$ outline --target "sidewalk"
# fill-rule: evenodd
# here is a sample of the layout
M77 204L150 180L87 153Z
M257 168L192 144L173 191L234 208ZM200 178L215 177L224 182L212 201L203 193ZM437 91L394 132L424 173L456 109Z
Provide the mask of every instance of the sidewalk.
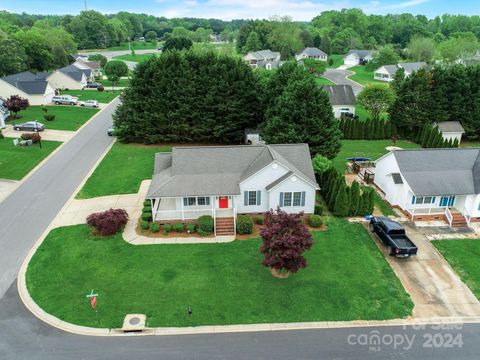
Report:
M75 131L54 130L50 129L45 129L39 133L42 139L43 140L56 141L65 142L71 139L76 133ZM34 133L29 131L14 131L12 125L8 124L6 128L1 131L5 137L16 138L20 138L22 133Z

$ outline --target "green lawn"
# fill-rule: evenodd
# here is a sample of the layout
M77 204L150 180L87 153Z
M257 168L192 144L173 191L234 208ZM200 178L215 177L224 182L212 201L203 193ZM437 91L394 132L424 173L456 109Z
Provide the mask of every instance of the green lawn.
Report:
M151 178L153 173L154 159L154 154L160 152L171 151L171 147L167 146L151 146L132 144L124 144L116 142L77 195L77 198L82 199L108 195L137 193L142 180Z
M121 87L128 87L130 83L130 79L120 79L118 83L114 86ZM104 86L112 86L112 82L106 79L100 81L103 85Z
M337 68L342 65L344 64L344 55L332 54L334 55L330 55L329 58L333 59L333 64L330 66L329 67L333 68Z
M393 145L391 140L341 140L342 146L341 150L333 161L333 164L340 173L345 173L345 163L347 162L346 158L358 156L359 157L369 157L375 160L388 152L385 147ZM419 148L419 145L408 141L397 141L396 146L406 149Z
M125 55L115 56L114 59L127 61L136 62L142 62L147 60L155 56L155 54L137 54L133 55L131 54L127 54Z
M147 327L182 326L338 320L405 318L411 314L413 304L383 256L363 226L332 218L327 231L314 233L315 244L306 255L309 266L286 279L275 278L261 264L260 239L219 244L169 245L133 246L122 240L120 235L107 238L94 237L87 224L53 229L30 261L26 276L28 289L34 301L47 312L61 319L75 324L96 327L120 327L126 313L143 313L147 315ZM91 308L86 296L92 289L98 294L96 315ZM190 304L194 315L189 319L187 309Z
M384 86L390 86L386 83L382 81L374 80L374 73L366 70L366 67L362 65L357 65L359 66L350 67L349 70L353 71L356 73L347 77L354 81L355 81L360 84L365 86L373 83L386 85Z
M27 147L13 146L13 138L4 138L0 140L0 179L21 180L26 175L38 164L61 144L61 142L47 141L42 141L42 148L37 144Z
M46 125L47 129L64 130L75 131L80 127L99 111L98 109L75 106L59 105L61 106L47 106L49 114L55 115L55 120L51 121L47 121L43 118L44 114L42 107L44 106L31 106L19 113L21 119L14 120L19 123L36 120Z
M154 43L149 42L131 41L133 42L130 42L130 49L136 50L153 49L157 49L159 45L155 42L152 42ZM114 51L129 50L129 46L128 42L124 43L120 44L122 45L114 46L109 48L101 49L95 49L83 50L81 51L87 52L108 51Z
M465 282L475 295L476 297L480 299L480 264L479 260L480 254L480 241L477 239L457 239L453 240L440 240L432 241L433 245L438 249L461 278L463 282Z
M359 120L364 121L370 118L371 117L370 115L362 105L358 104L356 104L355 109L355 114L359 116ZM388 119L388 113L383 113L381 116L381 118L386 119L384 120Z
M63 91L61 95L67 95L65 94L71 95L77 97L80 101L91 100L96 100L101 103L108 103L112 101L116 97L120 95L121 91L117 90L114 91L110 90L105 90L102 92L101 92L94 89L90 90L75 90Z
M316 77L315 80L317 84L318 85L322 86L323 85L335 85L335 83L323 77Z
M384 216L397 216L393 209L385 200L381 198L379 194L375 191L374 194L374 203L375 207L379 209Z

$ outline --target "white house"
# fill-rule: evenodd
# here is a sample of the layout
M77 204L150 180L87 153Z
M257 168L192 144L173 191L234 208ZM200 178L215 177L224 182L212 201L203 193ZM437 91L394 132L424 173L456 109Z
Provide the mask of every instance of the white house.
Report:
M75 62L72 65L82 70L86 70L86 75L88 79L88 81L94 81L96 77L100 77L102 76L101 67L101 63L98 61L91 61L85 60L81 58L77 58Z
M328 56L326 53L319 49L315 47L307 47L301 51L297 53L296 52L295 58L298 62L304 59L311 59L323 61L327 61L328 60Z
M435 126L437 126L441 133L444 140L450 140L454 141L457 140L459 144L460 144L462 137L465 133L465 131L463 127L459 121L446 121L444 122L440 122L435 124Z
M428 68L428 64L424 62L414 62L412 63L401 63L394 65L386 65L382 66L376 70L375 69L374 75L374 79L376 80L389 82L393 81L396 73L400 69L404 69L404 73L406 77L410 76L414 72L422 68Z
M259 50L261 51L250 52L244 57L244 61L253 68L262 67L268 70L276 69L282 65L280 52L274 52L270 50Z
M84 71L72 65L70 65L55 71L47 76L47 79L54 88L63 90L67 89L72 90L80 90L87 86L87 76Z
M373 50L351 50L345 55L344 60L344 64L348 66L350 66L363 65L372 60L375 53L375 51Z
M326 85L321 87L328 94L334 115L337 119L341 118L342 113L348 113L355 114L355 105L356 99L352 87L349 85Z
M0 129L7 127L6 126L6 121L8 118L10 114L9 110L6 108L5 99L4 99L0 97Z
M30 105L45 105L50 103L55 93L55 89L46 79L44 73L36 75L27 71L11 75L0 78L0 97L5 99L13 95L18 95L29 100Z
M154 220L160 222L185 221L194 220L203 215L211 215L217 224L218 219L231 219L231 229L216 229L216 235L232 234L235 228L235 221L237 214L259 214L278 207L290 213L314 213L315 193L318 188L312 166L308 144L290 144L288 145L259 145L174 147L171 153L156 153L153 178L146 198L151 200Z
M399 150L390 152L376 161L374 183L385 195L386 200L392 205L401 209L414 221L421 220L444 220L451 226L468 226L472 222L480 221L480 148L442 148L435 149Z

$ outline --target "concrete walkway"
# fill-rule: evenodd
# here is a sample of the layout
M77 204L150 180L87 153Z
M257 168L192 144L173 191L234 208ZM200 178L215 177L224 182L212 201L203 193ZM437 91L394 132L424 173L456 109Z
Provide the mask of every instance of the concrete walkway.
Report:
M0 202L2 202L10 193L14 191L14 190L17 186L19 182L19 181L14 180L0 179Z
M58 130L48 129L48 128L40 133L42 140L56 141L65 142L71 139L76 133L75 131L70 131ZM21 134L26 133L34 133L30 131L15 131L10 123L6 128L1 131L5 137L16 138L20 138Z

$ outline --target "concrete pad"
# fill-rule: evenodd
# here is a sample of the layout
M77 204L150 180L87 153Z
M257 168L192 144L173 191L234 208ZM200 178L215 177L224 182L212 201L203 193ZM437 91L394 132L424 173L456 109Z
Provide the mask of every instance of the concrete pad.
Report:
M76 133L75 131L71 131L57 130L49 129L47 128L40 133L42 140L56 141L65 142L72 138ZM2 130L3 136L11 138L19 138L22 133L33 133L35 132L23 131L14 131L12 125L8 124L6 128ZM48 124L44 124L47 126L48 127Z

